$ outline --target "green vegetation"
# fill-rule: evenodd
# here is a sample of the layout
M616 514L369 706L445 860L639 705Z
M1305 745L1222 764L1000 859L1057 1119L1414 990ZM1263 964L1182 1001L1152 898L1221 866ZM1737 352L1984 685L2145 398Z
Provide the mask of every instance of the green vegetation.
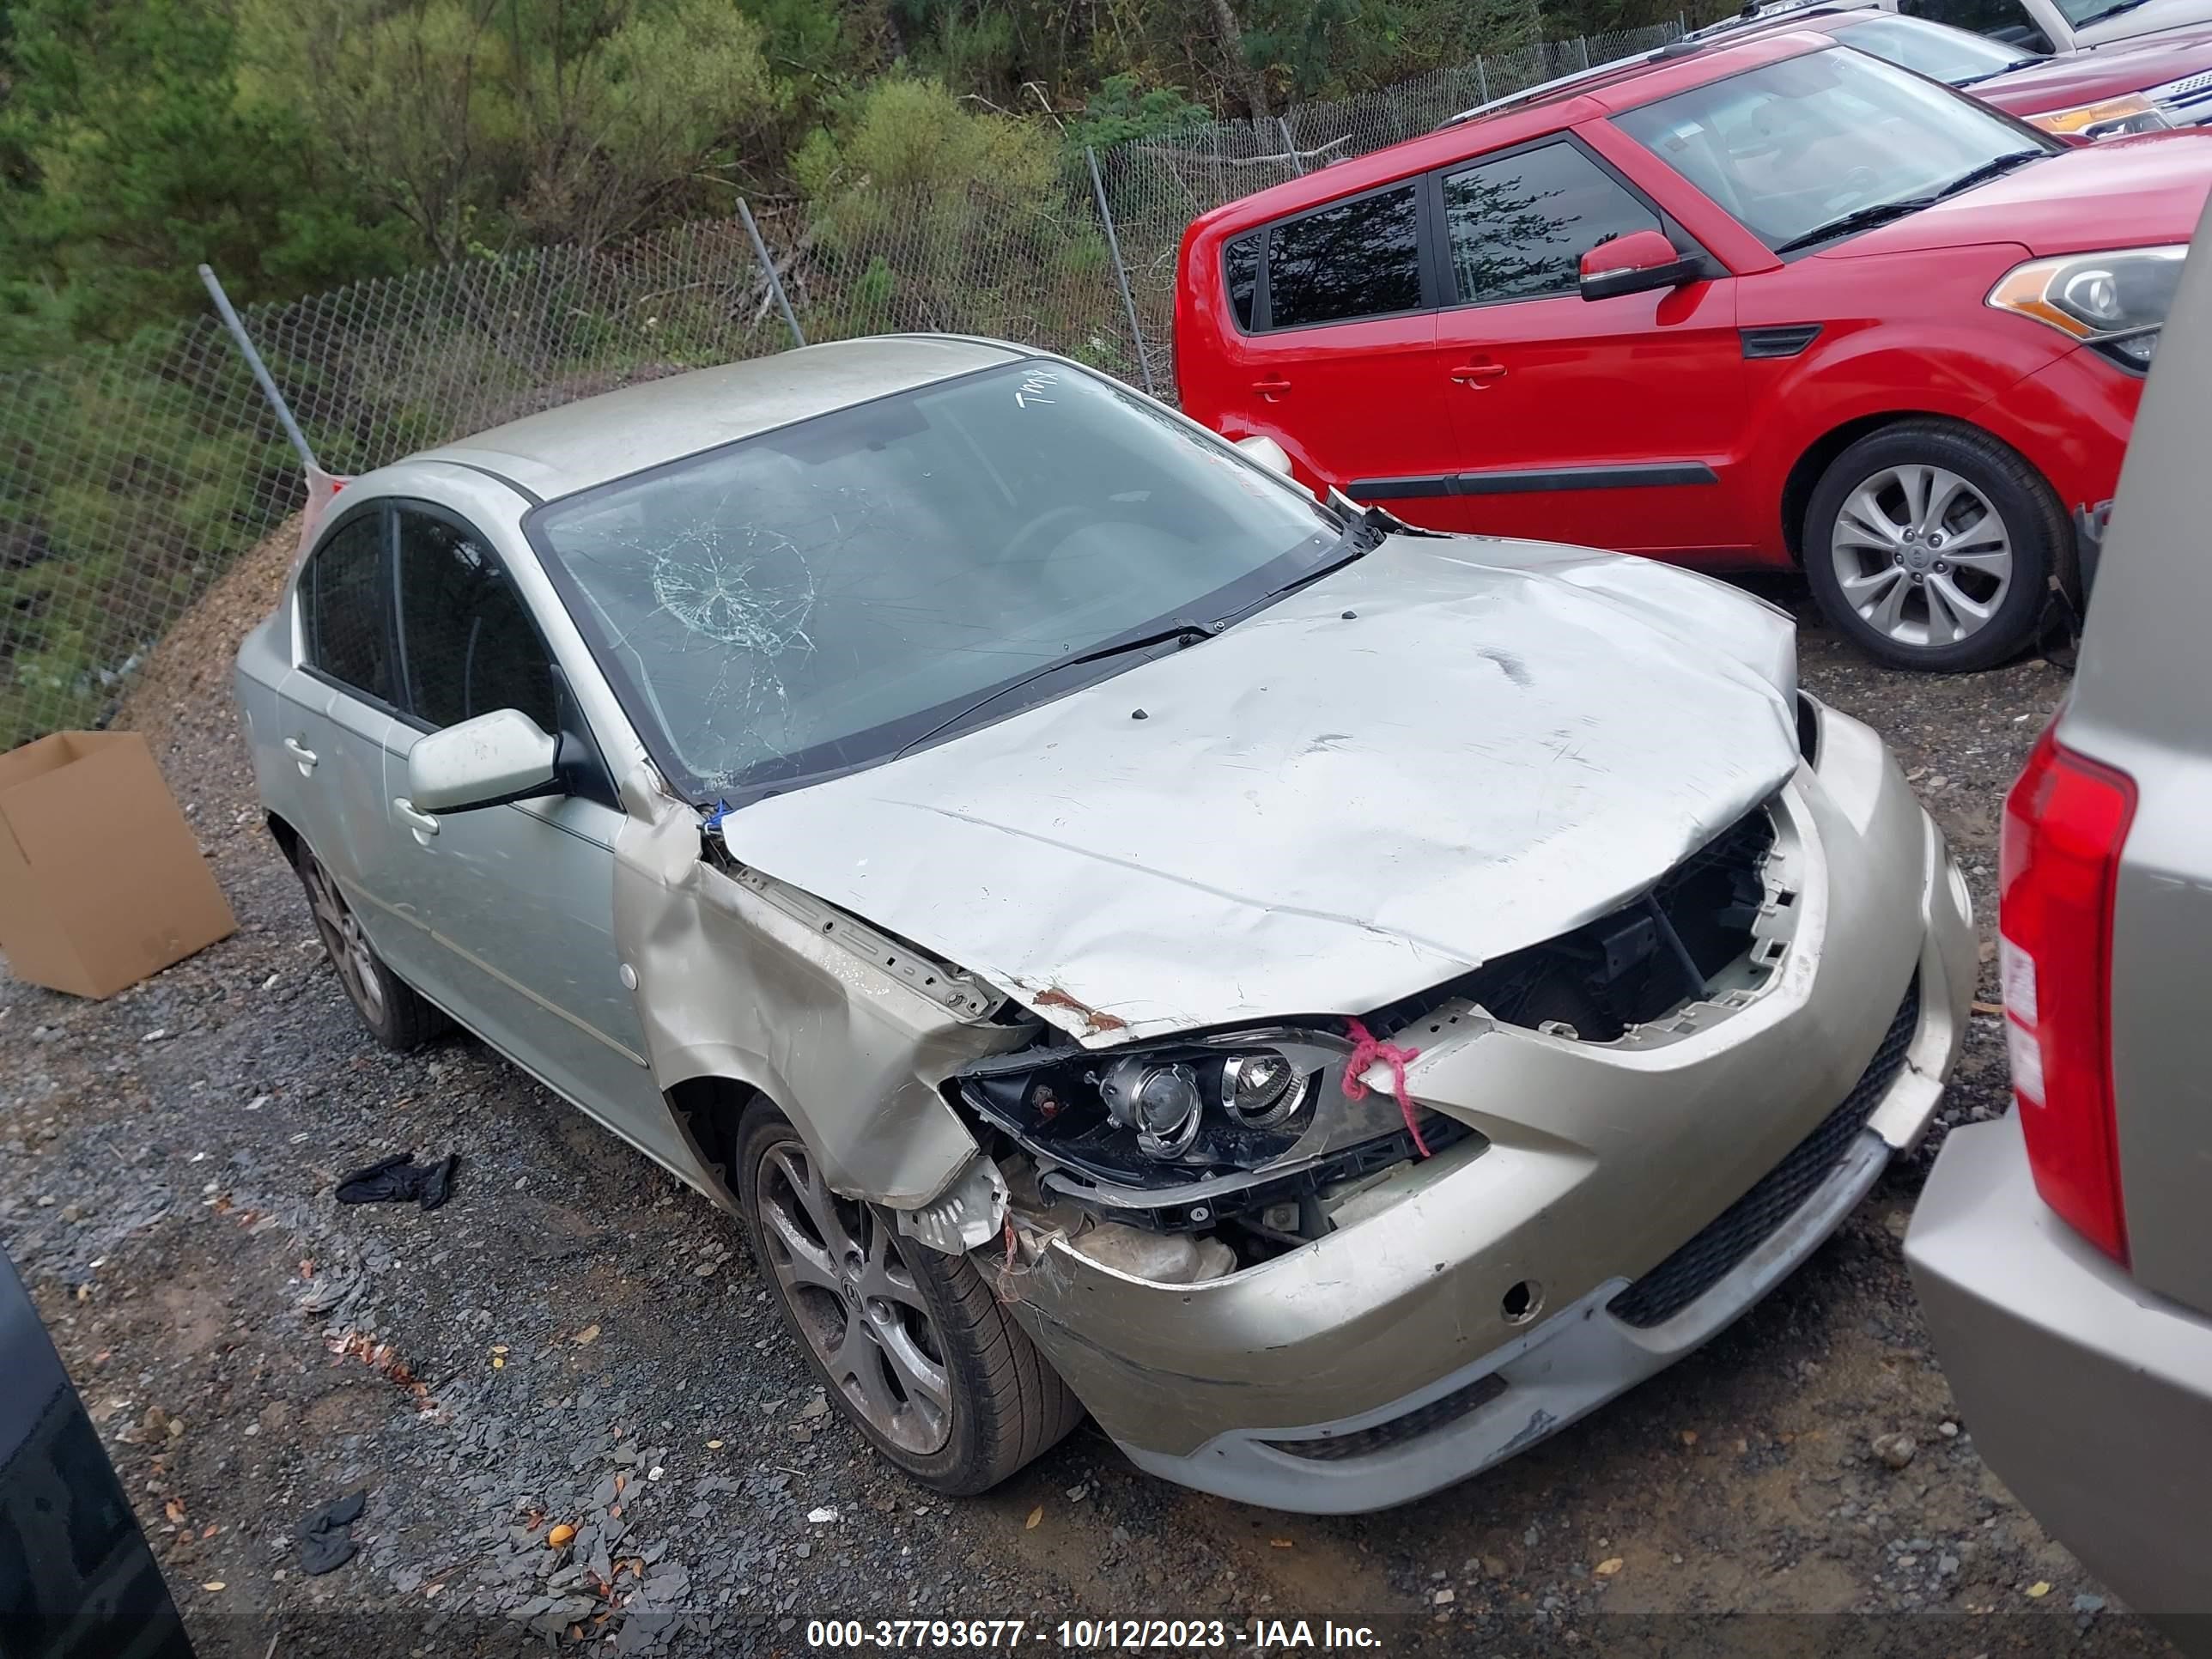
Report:
M604 240L728 210L736 194L789 201L869 179L996 185L1010 151L1030 173L1064 149L1184 129L1212 114L1271 114L1293 100L1354 94L1537 38L1640 25L1675 15L1664 1L1443 0L0 0L0 367L46 359L76 341L114 341L202 308L192 266L214 264L240 301L282 299L477 251Z
M1185 179L1172 141L1220 116L1269 118L1298 100L1351 95L1540 39L1673 19L1673 0L0 0L0 749L52 726L105 720L123 678L179 611L300 503L300 471L230 344L213 323L194 267L213 266L239 303L328 465L344 472L629 378L776 350L787 338L732 210L741 195L753 204L812 339L908 327L993 333L1046 343L1133 380L1139 373L1082 151L1158 139L1123 232L1156 331L1176 234L1202 193L1265 182L1252 173Z

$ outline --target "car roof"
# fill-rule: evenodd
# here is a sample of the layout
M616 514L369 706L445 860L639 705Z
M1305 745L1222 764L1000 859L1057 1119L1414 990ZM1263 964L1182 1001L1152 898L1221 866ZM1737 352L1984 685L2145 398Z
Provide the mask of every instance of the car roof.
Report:
M493 474L541 498L551 500L677 459L836 410L1033 355L1007 343L953 336L892 335L813 345L757 359L672 375L568 403L410 457L410 462L444 461Z
M1553 94L1338 162L1214 209L1193 222L1185 240L1234 235L1243 229L1427 171L1535 139L1780 60L1816 51L1841 48L1823 32L1782 31L1678 49L1674 47L1571 78Z

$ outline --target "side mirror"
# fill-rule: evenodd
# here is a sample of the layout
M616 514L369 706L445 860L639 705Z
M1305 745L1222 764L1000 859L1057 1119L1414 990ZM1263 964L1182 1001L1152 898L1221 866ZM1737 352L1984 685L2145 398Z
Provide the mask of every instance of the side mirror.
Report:
M418 738L407 756L409 802L417 812L459 811L561 793L556 779L557 739L544 732L529 716L514 708L495 710Z
M1588 301L1656 289L1674 288L1698 279L1704 269L1703 255L1680 255L1666 235L1655 229L1633 231L1598 245L1582 255L1579 268L1581 296Z
M1268 436L1254 434L1236 441L1236 447L1258 463L1285 477L1291 476L1292 465L1287 453L1277 441Z

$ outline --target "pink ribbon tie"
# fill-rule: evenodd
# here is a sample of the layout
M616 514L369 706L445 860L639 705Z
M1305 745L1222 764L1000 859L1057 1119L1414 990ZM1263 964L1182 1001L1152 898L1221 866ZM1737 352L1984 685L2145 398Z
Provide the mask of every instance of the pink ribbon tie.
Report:
M1417 1123L1406 1079L1406 1067L1421 1052L1417 1048L1405 1048L1376 1040L1360 1020L1355 1018L1346 1019L1346 1030L1355 1044L1342 1069L1342 1094L1354 1101L1364 1099L1370 1091L1362 1074L1372 1065L1380 1062L1390 1067L1391 1090L1420 1158L1431 1156Z

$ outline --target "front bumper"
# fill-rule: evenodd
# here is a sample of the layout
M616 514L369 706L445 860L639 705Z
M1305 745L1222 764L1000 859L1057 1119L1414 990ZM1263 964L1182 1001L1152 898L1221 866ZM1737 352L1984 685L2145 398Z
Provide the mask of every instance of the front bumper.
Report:
M2086 521L2100 521L2114 497L2145 380L2122 369L2088 347L2078 347L2062 355L1975 412L1972 420L2020 453L2047 479L2077 531Z
M1484 1135L1404 1170L1385 1203L1325 1239L1223 1279L1170 1286L1116 1272L1055 1241L1013 1310L1092 1414L1140 1467L1190 1486L1280 1509L1349 1513L1405 1501L1485 1468L1613 1397L1721 1330L1808 1255L1929 1121L1960 1041L1977 965L1966 893L1936 831L1870 731L1824 713L1819 758L1784 793L1799 912L1794 943L1757 999L1711 1025L1651 1046L1588 1044L1514 1028L1425 1023L1407 1035L1423 1047L1407 1080L1420 1100L1474 1124ZM1672 1291L1631 1309L1622 1293L1664 1283ZM1859 1087L1887 1038L1887 1069L1872 1087ZM1779 1202L1769 1183L1780 1165L1795 1170ZM1791 1155L1822 1135L1817 1168Z
M2212 1320L2148 1293L2061 1221L2036 1194L2017 1116L1954 1130L1937 1158L1906 1237L1905 1254L1938 1355L1982 1458L2046 1528L2136 1611L2163 1620L2196 1615L2173 1633L2187 1651L2212 1652L2212 1568L2203 1548L2212 1525Z

